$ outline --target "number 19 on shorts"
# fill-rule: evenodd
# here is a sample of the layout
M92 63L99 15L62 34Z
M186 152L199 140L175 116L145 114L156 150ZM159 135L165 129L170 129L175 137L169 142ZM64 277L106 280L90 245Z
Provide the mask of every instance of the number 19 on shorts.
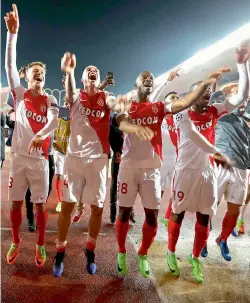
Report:
M127 189L128 191L127 187L128 189L128 184L127 183L123 183L117 182L117 189L118 193L127 194Z
M173 190L172 193L173 200L178 200L180 203L184 198L184 193L181 191L176 192L176 191Z

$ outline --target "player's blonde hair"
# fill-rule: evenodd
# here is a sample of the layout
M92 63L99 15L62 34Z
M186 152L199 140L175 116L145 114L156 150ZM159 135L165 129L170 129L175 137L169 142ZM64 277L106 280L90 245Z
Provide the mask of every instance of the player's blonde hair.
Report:
M36 62L32 62L28 64L23 66L19 71L19 77L21 78L25 78L27 74L28 69L32 67L33 66L38 65L42 67L44 70L46 74L47 71L46 66L47 65L41 62L37 61Z

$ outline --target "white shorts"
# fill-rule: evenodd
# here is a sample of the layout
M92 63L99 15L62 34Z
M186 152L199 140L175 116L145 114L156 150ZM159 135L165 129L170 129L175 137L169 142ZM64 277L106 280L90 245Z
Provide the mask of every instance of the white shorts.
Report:
M31 201L34 203L46 203L49 189L49 161L45 159L37 159L29 157L19 155L15 154L11 154L11 163L9 181L9 201L20 201L24 200L25 194L29 188L31 192Z
M119 206L124 207L133 207L136 198L138 193L139 193L144 208L151 209L159 209L161 198L160 170L150 168L146 169L140 168L126 168L120 167L118 177L118 189L117 187L118 198L117 198Z
M161 191L164 191L166 187L170 189L171 188L172 180L174 169L171 169L170 171L169 167L162 166L160 170L161 182Z
M65 176L63 186L63 195L62 199L66 202L74 202L72 203L82 202L86 204L96 205L100 208L102 208L105 201L106 195L107 172L108 166L108 158L99 158L93 159L76 157L68 155L65 158Z
M235 204L240 205L244 205L248 190L249 178L249 171L227 166L222 167L220 164L217 168L218 170L218 202L220 202L222 198L223 194L226 201Z
M172 205L173 213L178 214L184 211L188 211L192 213L197 212L207 215L215 214L217 209L217 185L216 176L213 169L212 168L202 171L198 169L186 169L175 171L174 173L171 191Z
M64 167L65 159L65 155L61 153L58 151L54 151L55 167L55 174L58 175L63 175L64 173Z

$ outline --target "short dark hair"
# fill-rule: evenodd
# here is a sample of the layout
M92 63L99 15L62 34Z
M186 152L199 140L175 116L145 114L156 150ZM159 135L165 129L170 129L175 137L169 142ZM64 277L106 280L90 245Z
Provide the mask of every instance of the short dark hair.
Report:
M178 95L178 93L174 91L170 91L172 92L167 93L164 98L165 100L169 95L174 94Z

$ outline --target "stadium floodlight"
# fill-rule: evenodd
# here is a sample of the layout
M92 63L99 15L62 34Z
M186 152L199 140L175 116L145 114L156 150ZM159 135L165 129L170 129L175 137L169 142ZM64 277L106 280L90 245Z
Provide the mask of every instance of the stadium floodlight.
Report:
M205 49L201 50L188 60L186 61L182 67L182 72L187 73L189 72L189 70L199 65L201 65L221 54L225 51L239 46L244 40L246 40L250 39L250 23L249 23L229 35L228 36Z

